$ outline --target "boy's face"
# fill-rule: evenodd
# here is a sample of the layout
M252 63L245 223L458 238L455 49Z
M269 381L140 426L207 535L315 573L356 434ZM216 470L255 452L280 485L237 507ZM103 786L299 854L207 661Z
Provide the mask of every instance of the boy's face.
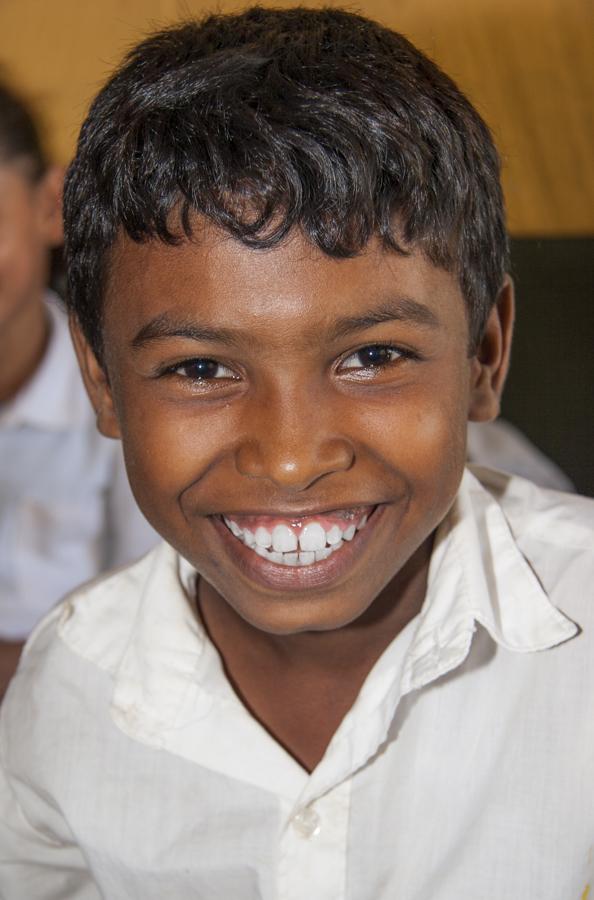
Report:
M362 256L340 261L328 258L297 233L270 252L250 249L205 225L194 242L172 247L155 242L139 245L123 237L112 254L104 315L107 381L79 334L75 334L102 431L123 439L130 480L139 504L155 528L192 563L215 590L243 618L258 628L276 634L340 628L362 615L434 531L452 504L465 462L466 419L494 416L506 365L509 322L495 309L478 357L469 358L466 310L456 278L429 263L417 250L406 257L383 251L374 240ZM255 536L263 547L250 547Z

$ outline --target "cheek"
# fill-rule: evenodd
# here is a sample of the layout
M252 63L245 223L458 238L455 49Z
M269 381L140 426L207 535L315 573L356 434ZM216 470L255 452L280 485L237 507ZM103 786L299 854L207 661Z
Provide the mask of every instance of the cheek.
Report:
M398 475L402 488L412 499L421 498L430 504L447 505L449 496L455 494L465 461L466 443L466 407L464 390L457 385L447 392L435 385L428 389L424 388L394 397L393 402L376 409L370 408L364 413L360 426L360 432L367 435L367 449L384 463L385 467Z
M423 388L399 397L373 415L368 411L364 428L371 436L368 447L386 474L386 483L391 482L393 495L402 498L405 508L404 517L399 527L402 535L409 535L412 549L434 529L447 513L453 501L462 477L466 454L466 414L463 390L443 391L436 384L429 389Z
M0 242L0 293L3 303L16 302L27 298L29 292L39 279L39 276L43 269L43 255L28 234L21 234L11 233Z
M457 468L465 456L466 426L465 406L456 398L450 403L445 402L444 397L437 397L421 411L417 410L410 431L410 449L412 457L417 459L417 464L421 470L427 471L430 463L432 468L448 470L451 466Z
M131 397L117 403L119 421L124 424L122 435L129 479L140 506L150 520L162 515L169 519L183 516L184 501L188 494L201 489L202 483L213 470L218 470L220 461L228 455L233 429L230 417L201 412L200 416L193 413L189 403L186 410L176 406L143 401L139 395L136 401Z

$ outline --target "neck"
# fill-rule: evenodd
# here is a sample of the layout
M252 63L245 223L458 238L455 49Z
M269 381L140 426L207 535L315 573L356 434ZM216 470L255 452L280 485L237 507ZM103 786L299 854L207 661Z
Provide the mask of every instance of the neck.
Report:
M37 301L26 303L0 327L0 403L7 403L14 398L35 372L41 361L46 350L50 329L50 324L43 301L40 297Z

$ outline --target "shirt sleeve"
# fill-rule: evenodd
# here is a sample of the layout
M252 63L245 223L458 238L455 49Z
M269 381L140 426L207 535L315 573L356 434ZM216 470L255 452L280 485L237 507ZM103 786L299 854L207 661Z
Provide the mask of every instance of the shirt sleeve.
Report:
M24 785L18 785L12 781L0 756L0 897L4 900L60 900L101 900L101 896L92 878L82 854L72 841L64 839L63 834L67 827L56 810ZM26 814L17 793L25 794L29 809ZM40 825L34 827L33 818L39 823L44 822L43 832Z
M144 517L137 505L128 482L121 445L119 442L114 442L114 454L110 480L106 494L105 539L106 554L105 565L107 569L133 562L151 549L161 540Z

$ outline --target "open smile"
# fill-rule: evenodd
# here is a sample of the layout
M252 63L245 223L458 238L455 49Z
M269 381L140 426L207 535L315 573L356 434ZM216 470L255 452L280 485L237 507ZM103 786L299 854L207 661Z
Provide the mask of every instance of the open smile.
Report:
M368 505L291 518L278 515L248 515L230 514L213 517L213 522L236 562L248 577L268 587L287 590L319 587L338 578L350 568L369 539L383 507L375 505Z
M245 517L224 516L223 520L233 535L245 545L263 558L274 563L289 566L307 566L326 559L332 554L340 550L345 543L353 540L357 532L364 528L373 507L363 509L343 510L321 516L310 516L282 521L273 516Z

